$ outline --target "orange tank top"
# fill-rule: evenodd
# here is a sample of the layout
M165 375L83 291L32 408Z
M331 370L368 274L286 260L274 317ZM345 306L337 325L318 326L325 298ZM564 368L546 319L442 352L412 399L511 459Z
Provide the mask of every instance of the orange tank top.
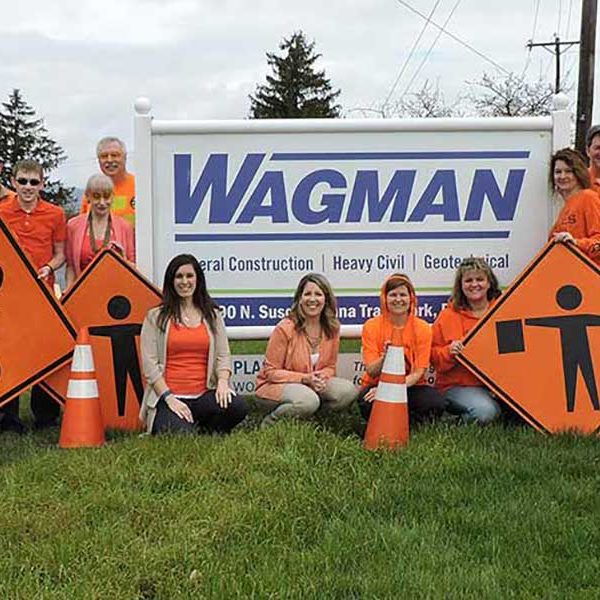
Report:
M167 342L167 351L165 371L165 380L169 388L175 395L194 396L203 394L207 389L207 365L210 342L206 325L203 321L198 327L191 328L171 322Z

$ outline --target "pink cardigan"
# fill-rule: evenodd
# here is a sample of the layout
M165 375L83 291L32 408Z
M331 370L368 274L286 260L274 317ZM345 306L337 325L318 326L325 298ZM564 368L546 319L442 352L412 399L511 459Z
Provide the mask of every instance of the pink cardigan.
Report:
M76 277L81 273L81 269L80 265L82 248L87 229L87 214L83 214L74 217L67 222L67 235L65 247L65 254L67 265L72 267ZM126 259L131 262L135 262L135 243L133 227L124 219L113 214L111 217L112 228L114 232L115 241L123 247Z
M335 376L339 345L339 336L329 339L324 337L319 346L319 358L314 370L311 365L310 350L307 339L303 333L296 330L293 322L290 318L285 318L278 323L270 337L267 346L263 365L257 376L256 394L259 398L280 401L284 384L292 383L300 383L304 375L313 371L323 371L326 377L331 377Z

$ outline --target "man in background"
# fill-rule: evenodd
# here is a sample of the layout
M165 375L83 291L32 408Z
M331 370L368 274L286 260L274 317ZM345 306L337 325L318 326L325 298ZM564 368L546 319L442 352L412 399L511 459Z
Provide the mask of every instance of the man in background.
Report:
M600 125L595 125L590 128L586 137L586 149L587 155L590 160L590 166L589 171L592 188L600 194Z
M114 193L111 212L125 219L134 227L135 223L135 179L133 174L127 172L126 167L127 154L124 142L116 137L105 137L98 142L96 150L100 170L113 181ZM80 213L87 213L89 209L89 200L83 195Z

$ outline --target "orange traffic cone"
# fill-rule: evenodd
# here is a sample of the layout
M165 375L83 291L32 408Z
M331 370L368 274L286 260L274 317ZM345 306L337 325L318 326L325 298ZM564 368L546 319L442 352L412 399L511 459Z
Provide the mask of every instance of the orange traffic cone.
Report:
M95 447L101 446L105 444L104 429L95 371L92 350L89 340L88 331L85 327L80 329L74 352L70 378L68 383L67 398L59 440L59 448Z
M402 346L394 346L390 345L387 349L376 393L364 438L364 447L371 450L380 447L396 448L405 445L409 438L409 427L407 401L407 390L405 382L405 371L404 350Z

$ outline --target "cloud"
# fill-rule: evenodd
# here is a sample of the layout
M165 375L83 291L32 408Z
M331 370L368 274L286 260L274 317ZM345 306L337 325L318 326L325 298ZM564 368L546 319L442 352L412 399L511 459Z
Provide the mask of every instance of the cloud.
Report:
M276 0L175 0L167 3L160 0L66 0L56 3L32 0L25 4L14 2L5 7L0 27L0 100L6 98L12 88L20 88L70 158L59 173L73 185L81 185L95 168L94 147L99 136L118 135L133 147L133 101L143 94L151 99L155 117L169 119L201 119L246 118L249 106L248 96L268 73L265 52L277 52L280 41L294 31L303 30L322 55L319 67L324 68L334 87L341 88L340 102L347 111L359 107L377 108L387 96L424 22L395 0L305 0L301 3ZM526 42L532 32L534 3L512 0L482 4L480 0L463 0L447 26L449 30L506 69L521 72L527 62ZM465 81L479 78L483 71L494 72L493 66L443 33L409 91L417 91L426 79L438 83L449 102L465 87ZM541 3L536 40L550 39L557 29L566 37L567 10L563 6L561 27L558 28L558 2ZM438 31L429 25L391 100L400 98ZM541 72L553 81L553 57L540 49L531 52L528 73L534 78ZM443 23L454 2L441 2L433 20ZM424 13L429 13L435 0L406 0ZM570 34L578 38L579 7L571 11ZM576 62L576 54L565 57L567 68ZM576 82L576 65L569 77Z
M30 2L12 3L4 13L5 18L0 25L0 32L19 34L38 34L57 41L83 41L103 46L115 43L120 44L151 46L176 40L180 34L180 28L191 22L198 11L197 4L190 0L172 0L165 2L142 0L104 0L100 2L85 0L63 0L59 2L48 2L34 0Z

